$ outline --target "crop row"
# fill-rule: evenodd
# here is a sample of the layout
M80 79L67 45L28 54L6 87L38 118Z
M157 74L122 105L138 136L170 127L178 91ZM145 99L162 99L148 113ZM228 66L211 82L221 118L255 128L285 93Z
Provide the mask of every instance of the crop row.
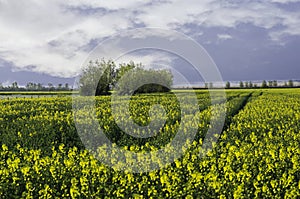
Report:
M225 122L243 106L249 95L243 95L238 97L234 94L225 104L221 103L211 106L207 94L206 97L198 95L198 102L204 106L195 113L186 115L190 119L183 127L183 138L190 138L188 129L192 127L197 130L195 139L189 139L182 141L184 145L180 148L176 148L181 143L175 143L175 148L168 148L170 154L180 151L185 155L171 163L166 164L157 156L152 156L148 167L154 164L162 169L140 173L132 173L128 171L121 171L115 170L127 167L136 157L127 157L126 162L117 163L115 169L100 162L80 144L76 131L71 110L72 105L69 98L49 99L16 99L11 101L5 100L1 101L1 139L0 188L0 198L52 198L70 197L75 198L129 198L188 197L210 194L208 187L200 183L202 177L209 178L209 167L214 161L208 161L200 157L201 149L207 131L212 125L212 113L215 112L216 119L226 108ZM169 121L167 120L156 139L146 141L143 145L132 138L127 138L127 142L122 145L121 137L119 144L124 150L137 152L141 154L146 151L155 151L160 147L166 147L164 142L170 141L176 133L182 121L172 122L178 113L176 106L167 106L177 104L175 99L173 103L169 96L159 101L164 105L168 118L173 118ZM100 126L104 128L111 128L115 125L104 127L111 124L110 117L104 118L111 112L107 109L108 97L97 98L97 113ZM147 114L147 109L139 109L138 103L131 106L137 106L131 110L140 111L140 113L132 116L138 120L140 114ZM98 152L102 152L101 156L110 155L105 150L105 146L100 146ZM140 100L148 105L149 98ZM209 152L207 157L211 157L213 153ZM107 134L115 131L108 129ZM137 158L143 158L142 154ZM100 123L107 120L108 122Z

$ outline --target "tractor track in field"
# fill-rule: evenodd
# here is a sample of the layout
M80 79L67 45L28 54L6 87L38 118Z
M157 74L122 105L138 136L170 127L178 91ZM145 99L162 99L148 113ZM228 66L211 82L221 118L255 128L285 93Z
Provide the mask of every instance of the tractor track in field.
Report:
M230 114L226 113L226 116L224 125L222 131L223 132L228 128L229 128L230 125L234 116L238 115L240 111L242 111L247 104L249 101L250 103L251 97L252 99L253 92L249 93L248 95L244 96L244 98L241 103L237 106L237 108L233 110ZM239 98L242 96L237 96L231 99L229 100L237 99L235 98Z

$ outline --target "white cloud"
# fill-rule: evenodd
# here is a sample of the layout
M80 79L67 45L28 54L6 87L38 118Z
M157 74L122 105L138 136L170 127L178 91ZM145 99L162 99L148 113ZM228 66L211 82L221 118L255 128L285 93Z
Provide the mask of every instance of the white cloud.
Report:
M227 34L218 34L217 36L219 40L225 40L232 39L232 36Z
M148 68L152 68L160 66L167 66L171 67L171 63L177 58L167 53L157 51L153 51L149 50L146 54L145 52L142 54L138 54L138 52L127 54L123 56L120 57L117 61L117 63L128 63L129 61L133 61L136 63L142 63L142 65Z
M77 16L71 12L65 12L58 1L41 2L37 1L26 2L13 1L1 2L0 7L0 37L1 41L0 46L0 58L14 63L17 67L21 68L30 65L35 65L38 72L45 72L53 75L64 76L72 76L77 73L82 63L88 54L82 48L86 45L93 39L101 38L109 36L115 33L120 29L125 29L131 26L131 22L119 13L113 13L99 17Z
M81 64L88 55L84 48L93 40L100 40L124 30L136 27L135 25L176 29L195 37L200 36L203 32L195 33L193 28L186 28L185 25L205 27L219 27L236 28L238 24L247 23L270 30L270 38L279 42L284 36L295 35L300 35L300 12L290 12L279 7L276 3L294 3L300 1L294 0L245 1L189 0L184 1L172 0L167 1L133 0L119 1L93 0L89 1L77 0L60 1L56 0L41 1L33 0L26 1L12 0L0 0L0 58L12 63L21 68L31 65L36 66L36 71L62 76L71 76L77 73ZM230 35L219 34L218 39L231 39ZM152 57L144 57L143 62L150 62L156 59ZM77 13L73 8L83 9ZM282 29L273 29L279 25ZM95 12L87 14L91 9Z
M271 2L280 3L284 4L289 3L293 3L300 2L300 0L271 0Z
M291 36L300 35L300 14L299 12L295 13L283 13L282 17L283 17L281 25L285 27L285 28L275 31L270 32L270 35L272 39L276 41L280 41L282 37L287 36Z
M280 37L285 34L288 35L300 35L300 29L299 31L300 23L299 12L290 12L269 1L221 1L211 0L199 1L190 0L186 1L173 1L170 3L152 5L149 10L149 7L141 8L142 13L136 17L142 22L148 26L168 27L172 28L183 29L183 32L193 35L193 30L181 28L182 25L188 24L192 24L204 27L218 27L235 28L240 24L250 24L270 30L278 26L284 26L282 31L276 31L276 34ZM281 38L274 38L274 32L270 32L270 39L277 40ZM286 1L281 0L282 3L297 2L292 0Z
M130 9L139 7L151 2L151 0L125 0L127 1L112 0L106 1L108 0L88 0L90 1L82 0L69 0L63 3L65 5L77 7L92 8L102 8L110 10Z

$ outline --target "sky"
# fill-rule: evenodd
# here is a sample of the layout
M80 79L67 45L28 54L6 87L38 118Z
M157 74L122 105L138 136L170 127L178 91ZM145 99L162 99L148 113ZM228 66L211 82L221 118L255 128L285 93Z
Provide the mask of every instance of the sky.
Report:
M128 0L124 1L110 0L93 0L89 1L77 0L62 1L58 0L26 0L0 0L0 82L7 84L16 81L23 83L30 81L34 81L46 84L50 82L57 83L72 83L80 71L92 50L104 41L116 34L137 28L160 28L181 33L194 40L205 49L216 65L224 81L255 80L277 80L300 79L300 0L181 0ZM185 61L168 53L158 51L146 53L142 51L129 54L121 60L125 62L131 60L148 65L155 63L172 66L183 72L195 82L199 81L198 77L193 76L193 72ZM111 59L110 52L99 55L99 58ZM109 49L115 53L118 49ZM114 46L118 48L118 43Z

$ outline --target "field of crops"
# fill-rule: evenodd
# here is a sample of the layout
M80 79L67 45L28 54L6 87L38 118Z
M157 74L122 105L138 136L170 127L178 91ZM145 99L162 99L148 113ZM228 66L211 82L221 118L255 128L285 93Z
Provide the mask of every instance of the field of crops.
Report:
M129 118L120 117L126 110L122 104L129 101L120 100L115 112L110 105L111 96L96 97L94 108L98 128L103 129L105 135L113 144L121 149L138 155L120 157L109 150L107 145L103 143L103 136L89 130L78 132L78 125L92 124L88 109L84 111L84 102L74 121L74 105L70 96L0 99L0 198L296 198L300 196L300 89L272 89L268 90L251 89L247 90L226 90L226 100L216 97L212 102L208 91L197 91L197 103L181 104L179 99L173 94L137 95L131 97ZM217 142L205 142L207 133L213 124L212 115L221 115L225 110L224 121L220 123L222 132ZM165 123L154 132L146 128L139 130L132 129L130 120L141 126L147 126L153 118L159 120L165 119ZM167 162L168 157L146 156L150 152L160 151L165 148L169 157L176 154L183 154L172 162ZM165 108L165 114L159 112L151 116L149 110L153 104L159 104ZM189 96L183 90L177 95L189 103ZM212 150L203 151L202 146L213 144ZM195 136L189 137L192 130L196 130ZM179 140L175 134L183 132ZM122 130L116 121L126 128ZM186 110L184 119L182 110ZM116 156L122 161L116 162ZM141 160L135 165L136 159ZM147 137L150 132L153 136ZM133 172L143 170L146 172ZM171 148L170 142L174 143Z

